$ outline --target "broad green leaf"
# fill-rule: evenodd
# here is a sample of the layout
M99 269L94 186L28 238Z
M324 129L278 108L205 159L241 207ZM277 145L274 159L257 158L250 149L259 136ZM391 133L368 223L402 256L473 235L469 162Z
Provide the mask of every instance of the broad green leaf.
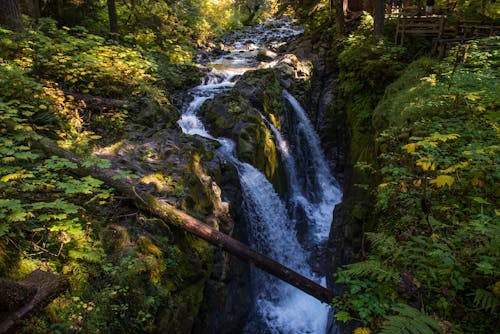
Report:
M335 319L345 322L351 319L351 317L349 313L345 311L339 311L334 314Z

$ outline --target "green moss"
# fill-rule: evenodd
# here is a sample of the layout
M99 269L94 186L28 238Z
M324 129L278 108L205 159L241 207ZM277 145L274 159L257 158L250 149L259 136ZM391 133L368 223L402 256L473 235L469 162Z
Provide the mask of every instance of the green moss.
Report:
M195 153L190 163L187 167L187 181L186 183L187 187L186 192L192 200L190 204L185 208L189 211L193 211L197 216L204 217L212 214L212 212L217 204L212 189L212 179L208 174L207 170L203 166L201 162L201 158L199 154Z
M239 101L231 101L229 104L228 111L230 114L234 114L239 115L242 113L242 106L237 102Z
M388 86L385 92L385 97L377 106L373 113L373 127L379 131L385 128L389 125L403 126L417 117L421 116L422 110L421 106L425 105L432 98L431 81L426 84L422 85L421 79L432 73L439 72L438 67L439 61L424 57L410 64L403 74L395 82ZM406 94L399 94L397 93L405 90ZM441 107L446 108L450 107L448 104Z
M19 263L21 259L21 252L14 247L10 247L9 241L4 239L2 241L0 238L0 272L3 277L12 277L19 266Z

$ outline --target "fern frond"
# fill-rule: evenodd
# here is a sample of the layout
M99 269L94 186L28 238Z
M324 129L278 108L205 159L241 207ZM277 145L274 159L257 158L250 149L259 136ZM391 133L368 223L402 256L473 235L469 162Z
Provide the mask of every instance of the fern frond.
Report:
M399 334L403 333L412 334L435 334L436 332L441 333L441 329L435 320L416 309L404 304L398 304L391 309L400 314L394 315L386 316L380 334Z
M367 238L371 243L374 248L381 250L384 254L389 252L392 253L393 251L397 246L397 244L395 238L391 236L389 236L384 233L366 233Z
M375 246L377 246L381 244L391 243L391 245L394 241L394 237L390 237L386 234L381 232L382 233L367 232L366 235L368 240Z
M55 122L59 119L58 116L51 111L49 110L45 110L47 111L42 111L35 114L30 118L30 121L38 125L44 125L49 124Z
M481 289L477 289L474 294L474 305L479 308L483 310L488 311L495 314L495 310L499 307L500 302L499 298L492 293L488 291Z
M388 282L392 281L394 282L399 279L399 275L396 271L389 267L385 265L380 261L376 259L371 259L366 261L354 263L347 266L347 273L354 277L368 277L375 280L379 282Z

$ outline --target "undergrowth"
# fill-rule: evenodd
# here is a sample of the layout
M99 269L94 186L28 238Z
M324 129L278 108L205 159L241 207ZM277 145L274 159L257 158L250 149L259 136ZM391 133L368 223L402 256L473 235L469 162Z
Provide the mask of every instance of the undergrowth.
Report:
M210 252L194 254L194 243L172 243L173 234L166 227L149 234L153 221L133 210L100 181L94 178L77 176L75 163L63 158L47 155L36 144L32 131L56 141L60 146L81 156L86 167L108 168L111 162L91 156L93 146L103 139L119 139L145 106L157 109L160 114L172 113L169 101L173 92L199 77L195 74L184 79L180 73L187 68L169 63L165 55L144 52L140 47L127 47L91 34L81 27L59 29L51 19L40 19L38 29L18 34L0 27L0 276L18 280L38 268L63 275L69 279L71 289L53 301L42 315L32 318L17 330L21 333L55 333L78 332L110 333L127 332L141 333L154 332L157 328L156 318L159 312L192 312L202 291L203 269L195 269L197 277L193 278L191 259L210 257ZM102 107L92 106L92 99L120 102ZM184 280L189 281L189 291L185 287ZM172 307L174 303L182 304L179 308ZM128 232L129 225L135 227Z
M357 262L340 269L336 275L337 283L346 285L346 294L335 299L334 305L340 310L336 316L339 320L358 319L375 332L388 333L491 333L498 327L498 316L500 301L500 269L499 182L499 128L498 69L499 54L496 48L490 49L474 42L463 58L463 50L457 50L442 62L424 57L412 63L394 83L387 87L384 97L369 117L376 136L377 160L358 160L358 167L370 172L374 180L380 180L376 186L365 184L364 189L371 190L376 202L372 218L376 222L371 233L366 234L365 248ZM486 45L498 45L499 39L487 40Z

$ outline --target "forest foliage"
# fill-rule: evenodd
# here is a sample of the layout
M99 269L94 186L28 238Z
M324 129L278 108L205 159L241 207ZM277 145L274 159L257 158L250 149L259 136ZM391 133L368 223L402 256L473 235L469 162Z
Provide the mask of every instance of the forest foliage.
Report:
M456 48L442 62L424 56L412 62L405 49L382 42L374 45L362 24L357 32L350 36L336 61L340 69L339 103L350 115L354 138L352 151L357 171L358 188L371 193L375 211L364 216L369 222L358 261L338 271L336 275L337 283L346 285L344 296L335 299L334 305L340 310L335 316L340 320L357 319L376 332L387 333L433 333L437 331L447 333L488 333L497 326L500 295L499 191L499 103L498 52L499 38L491 39ZM366 153L366 145L359 145L363 141L374 146Z
M199 73L192 63L194 49L213 47L213 39L230 30L260 21L278 10L277 1L244 0L230 1L152 1L142 0L117 2L118 36L110 35L106 2L99 0L71 1L45 1L38 19L25 16L22 33L0 26L0 276L20 279L37 267L68 275L72 289L52 303L44 315L33 319L21 332L155 332L157 314L181 304L196 304L199 287L188 284L206 273L197 258L211 257L211 253L195 241L185 246L168 231L134 236L114 224L118 216L134 216L137 224L150 225L151 219L126 208L119 197L99 180L70 174L75 165L66 159L45 155L25 133L33 129L86 158L88 165L109 166L109 161L90 157L94 144L118 137L138 116L138 106L148 106L174 119L173 101L175 92L198 82ZM457 49L442 61L426 57L415 59L414 55L423 53L420 42L406 49L386 41L373 42L373 19L365 14L356 32L343 39L331 55L339 74L336 107L346 111L352 128L352 156L360 182L355 186L372 197L374 212L364 216L369 222L358 261L337 271L336 282L345 285L345 294L334 301L339 321L356 319L365 325L356 332L409 333L487 333L498 326L500 292L499 187L499 117L498 38L472 44L464 59L462 49ZM280 8L292 7L305 22L308 33L336 34L329 1L279 1ZM500 16L498 1L436 1L435 10L443 10L454 3L453 15L494 20ZM95 112L76 96L91 96L121 101L118 106ZM184 188L164 175L176 196L183 197ZM184 288L186 296L175 300L174 295ZM386 33L390 36L392 27L389 23Z
M58 141L59 145L87 157L86 166L110 167L109 161L89 156L95 142L102 137L92 130L117 135L134 116L134 110L126 106L108 109L92 115L85 103L71 95L76 93L136 101L147 101L167 110L169 106L167 80L157 82L163 69L153 57L145 54L139 47L131 48L107 42L104 38L90 34L82 27L58 29L52 19L40 19L38 29L20 35L4 28L0 30L0 87L2 94L0 98L0 194L0 271L3 277L18 279L39 268L64 274L70 279L71 291L63 295L50 305L45 316L35 319L19 332L79 332L83 331L112 332L124 331L148 332L154 328L154 316L185 276L179 264L188 259L189 255L178 250L178 246L161 239L161 233L153 239L140 237L133 248L126 230L111 226L121 214L128 214L110 189L92 177L78 177L69 172L77 166L64 158L46 155L33 145L33 138L26 133L33 129ZM160 275L173 277L168 285L159 282ZM129 247L129 253L118 255L125 247ZM101 243L101 238L108 238L106 243Z

